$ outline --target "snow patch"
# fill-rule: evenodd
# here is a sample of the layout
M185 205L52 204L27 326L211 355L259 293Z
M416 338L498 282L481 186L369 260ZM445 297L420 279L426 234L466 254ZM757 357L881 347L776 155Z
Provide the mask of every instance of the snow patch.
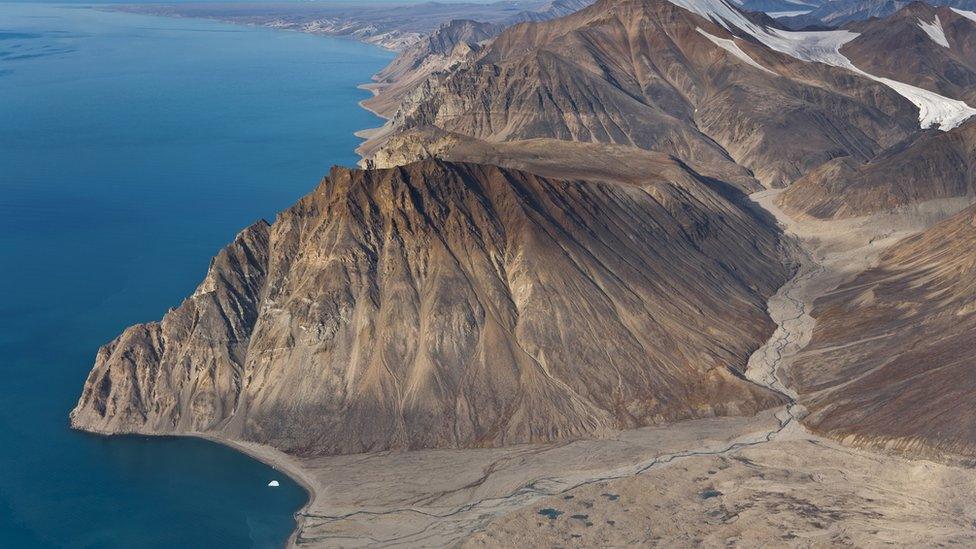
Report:
M918 22L918 26L936 43L946 48L950 47L939 18L937 14L933 23L927 23L919 19Z
M742 13L723 0L669 0L674 4L711 21L733 34L737 30L748 34L770 49L807 62L817 62L846 69L888 86L914 104L919 110L919 123L923 129L935 127L947 131L957 126L967 119L976 114L976 110L961 101L951 99L921 88L886 78L874 76L855 67L851 61L838 50L859 35L847 30L815 31L789 31L764 27L749 20Z
M961 16L976 22L976 12L963 10L955 8L950 8L952 11Z
M796 11L780 11L766 12L767 15L773 18L788 17L793 17L807 14L812 12L812 10L800 10Z
M834 65L840 59L846 59L838 53L839 48L845 43L859 36L847 30L806 32L802 31L788 31L772 28L767 28L752 22L740 11L734 8L723 0L669 0L674 4L699 15L735 34L736 30L747 33L769 48L805 61L816 61Z
M888 86L913 103L920 109L919 117L921 128L936 128L947 131L956 127L972 116L976 115L976 110L962 101L951 99L933 92L915 86L889 79L871 75L852 67L854 71L865 76Z
M775 75L776 73L755 61L733 41L735 39L725 39L714 36L697 27L697 31L718 46L749 65L766 72Z

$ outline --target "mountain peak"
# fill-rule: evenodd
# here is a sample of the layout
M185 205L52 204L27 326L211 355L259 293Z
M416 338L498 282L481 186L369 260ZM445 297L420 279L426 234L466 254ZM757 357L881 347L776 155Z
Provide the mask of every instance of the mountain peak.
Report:
M201 289L156 323L134 326L102 349L71 420L74 427L103 432L210 432L265 443L299 454L336 454L394 448L485 446L566 439L682 418L754 412L783 403L780 396L740 378L748 354L772 328L764 314L765 302L786 276L778 262L778 232L703 185L647 187L549 179L516 170L476 164L429 160L383 170L332 169L329 179L274 221L239 238L217 257ZM683 276L674 264L712 273L707 286ZM201 366L188 372L187 361Z

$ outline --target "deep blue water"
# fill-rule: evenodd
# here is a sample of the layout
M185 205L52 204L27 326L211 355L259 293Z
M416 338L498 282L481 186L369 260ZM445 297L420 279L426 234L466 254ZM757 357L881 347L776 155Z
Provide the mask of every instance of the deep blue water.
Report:
M366 93L355 88L390 59L391 54L354 42L199 21L166 19L48 5L0 3L0 547L261 547L281 545L293 527L292 514L307 498L298 486L271 468L221 446L199 440L143 437L106 438L69 431L66 421L98 348L131 323L156 319L190 293L205 273L210 258L242 228L260 217L269 218L312 189L331 164L354 165L355 130L377 124L377 119L355 105ZM270 479L281 480L281 488L267 488Z

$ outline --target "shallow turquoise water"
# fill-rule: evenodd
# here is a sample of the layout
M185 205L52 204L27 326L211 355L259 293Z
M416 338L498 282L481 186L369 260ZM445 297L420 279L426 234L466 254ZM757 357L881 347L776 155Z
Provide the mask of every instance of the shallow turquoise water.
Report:
M262 216L269 218L312 189L332 163L354 165L355 130L377 124L376 118L355 106L366 93L355 88L389 60L391 54L354 42L206 22L106 13L78 7L0 3L0 430L0 547L260 547L281 545L293 527L292 514L306 499L303 491L280 473L226 448L199 440L139 437L105 438L69 431L66 423L97 349L131 323L156 319L190 292L205 273L210 257L240 229ZM265 486L273 477L283 484L275 490Z

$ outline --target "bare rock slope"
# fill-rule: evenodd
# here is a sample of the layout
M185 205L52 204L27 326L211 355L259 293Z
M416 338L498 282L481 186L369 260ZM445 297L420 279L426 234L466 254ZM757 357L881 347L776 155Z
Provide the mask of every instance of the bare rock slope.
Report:
M391 448L482 446L562 439L691 417L750 413L782 403L781 397L741 378L747 356L773 329L764 313L765 301L788 276L780 258L778 232L771 224L733 202L710 181L684 168L684 176L629 184L562 181L489 166L426 161L392 169L364 171L335 168L315 191L281 214L273 225L255 223L218 255L196 293L158 322L133 326L101 350L71 419L73 427L100 432L178 433L201 432L265 443L296 454L348 453Z
M976 415L968 404L976 391L976 376L971 375L976 362L972 352L976 329L976 207L970 207L925 232L900 242L885 252L878 265L815 302L816 324L812 340L792 369L792 382L812 412L805 423L824 433L855 443L910 452L971 455L976 451Z
M707 17L665 0L604 0L569 16L543 23L517 25L506 30L475 55L450 70L435 73L403 98L386 129L361 149L367 155L387 148L385 141L409 141L411 132L431 128L494 142L542 138L633 146L674 155L696 167L738 163L751 171L764 186L783 186L822 162L848 155L864 161L915 132L917 110L889 87L841 67L807 61L764 46L735 25L759 28L750 18L759 20L762 25L776 25L771 19L745 14L722 2L703 2L691 8L716 11Z
M888 150L866 163L860 163L848 157L836 159L813 170L795 183L780 196L780 204L793 215L807 215L818 218L831 219L854 217L914 206L929 200L970 196L976 195L976 120L971 120L948 132L931 130Z
M944 96L976 104L976 14L964 11L956 11L947 7L936 8L921 2L914 2L890 16L882 19L873 19L847 27L860 34L840 50L858 67L872 74L893 79L936 92Z

